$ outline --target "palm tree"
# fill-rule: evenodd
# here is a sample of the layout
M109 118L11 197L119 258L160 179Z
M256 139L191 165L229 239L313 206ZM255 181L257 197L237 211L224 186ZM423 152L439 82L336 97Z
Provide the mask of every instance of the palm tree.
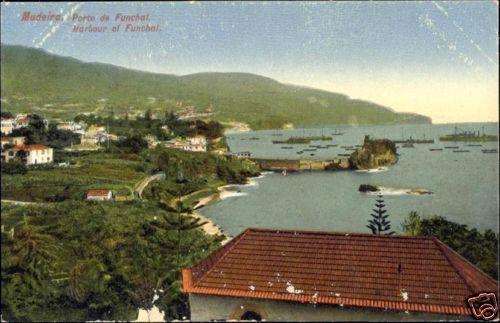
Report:
M56 260L56 247L54 238L50 235L39 232L39 229L26 223L23 223L15 228L14 239L12 247L12 251L15 256L17 265L24 270L31 272L40 278L44 274L49 273L54 267L54 260Z
M74 266L69 271L67 276L68 284L68 293L70 297L79 303L83 303L92 292L104 291L106 287L106 281L110 279L110 276L106 272L106 267L98 260L94 258L88 259L78 260Z
M403 221L402 226L403 231L407 234L411 236L416 236L420 234L421 232L421 219L419 215L416 211L411 211L407 218Z

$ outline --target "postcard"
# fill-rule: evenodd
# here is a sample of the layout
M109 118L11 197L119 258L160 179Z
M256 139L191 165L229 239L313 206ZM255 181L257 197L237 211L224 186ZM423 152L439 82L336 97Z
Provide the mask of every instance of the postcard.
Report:
M498 1L350 1L248 2L244 1L132 2L1 2L1 321L120 321L143 322L180 321L443 321L498 320L499 145Z

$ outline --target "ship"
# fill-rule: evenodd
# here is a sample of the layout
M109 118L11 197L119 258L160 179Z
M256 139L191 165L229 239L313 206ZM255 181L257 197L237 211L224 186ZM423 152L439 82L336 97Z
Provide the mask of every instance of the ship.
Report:
M494 135L486 135L484 132L484 126L482 134L478 131L468 131L460 130L456 125L454 133L439 137L440 142L441 141L467 142L479 142L494 141L498 141L498 136Z

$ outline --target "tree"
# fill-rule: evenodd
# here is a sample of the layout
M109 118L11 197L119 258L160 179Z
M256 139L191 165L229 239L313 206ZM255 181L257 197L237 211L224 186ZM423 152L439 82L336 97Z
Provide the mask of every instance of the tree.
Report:
M152 113L151 109L147 109L145 112L144 119L146 123L146 127L149 128L153 127L152 126Z
M133 135L128 135L127 137L120 139L116 145L118 147L124 150L129 151L133 153L138 153L140 152L148 146L147 142L138 134L131 134Z
M411 211L407 218L402 222L402 228L404 233L411 236L416 236L421 235L421 219L419 215L416 211Z
M370 228L373 234L382 235L380 234L391 235L395 233L393 230L387 233L382 233L391 229L390 221L386 220L389 215L384 213L388 212L384 209L385 205L381 195L379 195L375 205L377 209L373 209L374 213L371 214L373 219L369 220L368 228Z
M487 230L482 234L476 229L467 227L467 225L457 223L450 221L443 217L434 215L427 217L421 217L413 210L403 222L403 230L407 233L418 232L418 235L435 237L447 245L469 261L474 264L495 279L498 277L498 243L499 239L497 234L491 230Z
M25 221L21 222L23 223L15 227L12 250L15 255L17 265L24 270L30 273L39 281L43 281L45 276L49 274L54 267L55 256L57 248L55 246L55 241L52 236L41 232L38 228L29 224Z

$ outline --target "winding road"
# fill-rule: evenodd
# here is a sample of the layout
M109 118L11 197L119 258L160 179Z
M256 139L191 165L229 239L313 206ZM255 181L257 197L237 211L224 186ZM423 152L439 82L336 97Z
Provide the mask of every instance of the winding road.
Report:
M142 180L135 185L134 190L134 191L141 200L143 191L149 184L151 182L155 180L164 180L166 176L164 172L160 172L155 174L154 174L147 177Z

